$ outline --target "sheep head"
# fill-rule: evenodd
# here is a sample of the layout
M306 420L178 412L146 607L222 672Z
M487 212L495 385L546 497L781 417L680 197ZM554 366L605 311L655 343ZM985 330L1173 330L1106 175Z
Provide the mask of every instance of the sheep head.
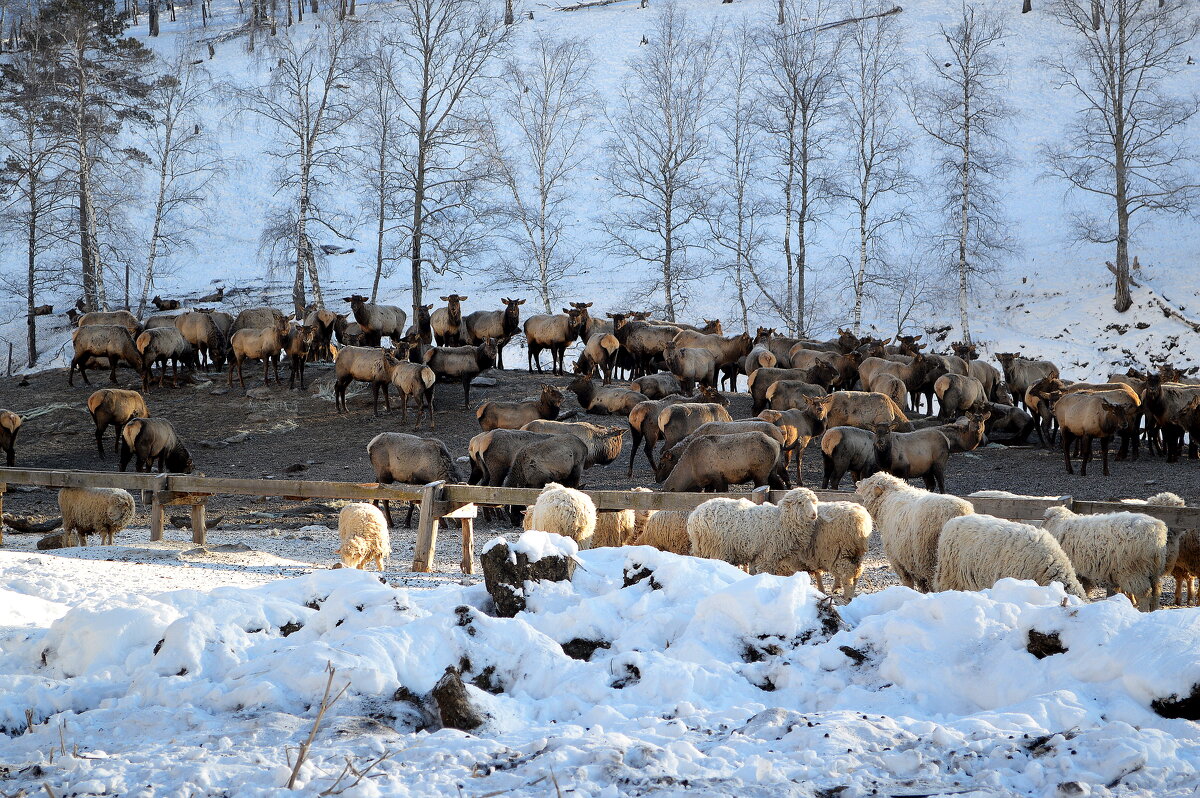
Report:
M814 492L806 488L796 488L788 491L778 504L781 524L786 527L796 527L812 524L817 518L817 498Z

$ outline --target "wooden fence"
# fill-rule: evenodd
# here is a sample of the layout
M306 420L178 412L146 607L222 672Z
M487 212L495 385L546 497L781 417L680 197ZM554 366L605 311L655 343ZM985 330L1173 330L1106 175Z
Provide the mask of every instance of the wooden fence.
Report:
M74 487L114 487L149 494L151 541L163 539L165 506L190 506L193 543L204 544L206 537L205 513L207 500L213 496L248 496L295 501L318 499L419 502L420 514L412 571L425 572L432 570L439 518L459 520L463 534L462 572L473 573L473 524L477 506L532 505L540 490L433 482L424 486L296 480L217 478L190 475L0 468L0 512L7 484L31 485L51 488ZM1125 505L1117 502L1083 501L1064 496L1055 498L967 498L978 512L1018 521L1039 521L1048 507L1063 504L1078 513L1089 514L1134 510L1154 516L1173 527L1200 528L1200 508ZM762 488L746 493L678 493L613 490L585 490L600 510L661 510L690 511L704 501L717 497L746 498L757 503L776 502L787 492ZM820 499L859 501L853 492L815 491ZM4 539L0 523L0 546Z

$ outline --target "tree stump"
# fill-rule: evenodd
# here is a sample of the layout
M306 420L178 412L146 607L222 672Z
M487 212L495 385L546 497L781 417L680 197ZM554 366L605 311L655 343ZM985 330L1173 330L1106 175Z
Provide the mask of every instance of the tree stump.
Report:
M483 553L481 561L487 591L492 598L498 617L513 617L526 606L524 585L526 581L570 581L576 565L572 558L559 555L545 556L531 563L523 552L519 552L513 557L507 542L492 547Z

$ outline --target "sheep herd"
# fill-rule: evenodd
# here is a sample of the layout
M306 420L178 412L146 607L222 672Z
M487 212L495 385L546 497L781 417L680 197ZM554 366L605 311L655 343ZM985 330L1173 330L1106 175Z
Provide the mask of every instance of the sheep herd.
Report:
M471 386L482 373L503 365L503 348L523 332L531 371L542 372L542 353L549 351L551 372L565 374L567 348L581 344L567 389L589 415L626 417L621 427L560 419L565 392L548 383L530 400L481 402L472 408L481 430L466 447L472 484L545 489L544 497L581 487L585 470L616 461L628 430L632 443L627 471L630 477L640 449L664 491L722 491L745 484L787 490L800 483L803 453L816 438L823 462L822 487L837 489L849 473L866 505L818 502L811 492L795 489L777 506L714 499L691 514L657 513L614 520L608 534L574 527L569 536L630 542L723 559L756 571L829 573L850 596L874 525L900 582L919 590L981 586L1005 575L1063 583L1070 593L1101 584L1155 604L1160 580L1180 542L1158 522L1110 525L1114 543L1084 545L1075 524L1054 513L1042 530L976 515L967 501L944 496L948 458L993 440L1054 446L1059 434L1067 473L1086 472L1096 441L1107 475L1109 448L1119 438L1118 459L1140 456L1141 448L1177 461L1187 432L1193 457L1200 424L1200 386L1173 369L1110 375L1105 383L1066 381L1052 362L998 352L998 368L980 359L975 345L954 342L949 353L929 352L921 334L883 340L842 330L830 341L787 337L768 327L727 337L718 319L691 325L656 320L641 312L591 316L592 302L572 302L559 313L520 317L524 299L503 298L499 309L464 312L468 296L449 294L443 307L421 306L411 327L406 310L351 294L346 315L314 306L300 319L264 306L232 314L160 300L155 307L180 312L139 320L126 310L78 315L68 382L92 368L108 368L113 383L122 363L138 370L144 393L187 368L224 370L244 388L246 360L263 363L263 383L280 385L279 360L290 362L290 387L304 387L307 362L333 360L333 396L338 412L349 413L348 386L367 383L376 415L381 392L388 412L394 387L405 425L412 401L417 420L435 430L434 386L438 381L462 384L464 410L471 411ZM140 471L191 472L191 456L169 420L151 416L143 392L106 387L88 397L98 452L104 457L103 435L113 425L122 471L132 460ZM367 450L379 483L464 482L450 449L437 439L399 432L376 435ZM20 416L0 409L0 446L13 466ZM386 543L354 548L343 535L342 554L349 566L386 555ZM746 386L753 417L733 419L727 394ZM1127 548L1127 542L1160 539L1161 556ZM353 519L364 531L377 527L369 514ZM383 535L391 524L390 507L383 507ZM909 478L924 481L925 491L906 485ZM1136 578L1120 570L1136 561Z

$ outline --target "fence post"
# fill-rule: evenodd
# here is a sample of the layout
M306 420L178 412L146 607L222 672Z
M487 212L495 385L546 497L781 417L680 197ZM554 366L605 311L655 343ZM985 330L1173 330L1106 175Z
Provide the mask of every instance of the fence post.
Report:
M750 501L756 504L760 504L768 503L770 498L770 486L762 486L754 489L750 494Z
M438 519L434 515L437 496L446 481L435 481L425 485L422 490L418 528L412 571L417 572L431 572L435 553Z
M203 545L206 541L206 508L204 498L194 502L191 507L191 519L193 542L198 545Z
M3 546L4 542L3 529L3 499L7 486L4 482L0 482L0 546Z

